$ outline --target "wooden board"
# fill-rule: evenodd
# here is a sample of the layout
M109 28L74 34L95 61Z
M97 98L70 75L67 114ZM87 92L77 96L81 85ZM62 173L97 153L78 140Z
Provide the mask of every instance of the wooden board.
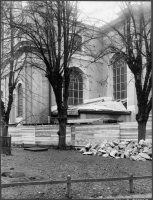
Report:
M102 121L102 118L97 118L99 119L78 119L72 120L68 120L67 124L91 124L97 121Z
M24 148L24 150L33 151L48 151L48 148L44 148L36 147L31 147L27 148Z

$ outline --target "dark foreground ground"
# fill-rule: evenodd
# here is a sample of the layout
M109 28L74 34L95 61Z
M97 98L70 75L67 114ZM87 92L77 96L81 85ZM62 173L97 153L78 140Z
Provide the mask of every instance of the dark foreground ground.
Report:
M72 179L79 179L115 177L120 177L129 176L132 172L134 176L139 176L152 175L152 161L141 162L143 161L132 161L127 159L123 159L105 158L101 156L91 156L83 155L75 150L61 150L49 149L48 151L40 152L34 152L26 151L21 148L12 148L12 156L1 156L1 173L6 172L21 172L25 173L25 177L12 178L4 177L1 178L2 183L19 182L38 180L67 180L67 175L71 175ZM99 198L105 198L109 196L114 196L121 195L123 196L130 195L129 190L129 181L124 181L106 182L98 183L100 182L88 183L72 183L72 199ZM46 185L13 187L2 189L2 198L5 199L62 199L67 198L66 196L67 188L66 184L59 184L57 185ZM137 194L152 193L152 188L151 179L141 179L139 180L134 180L134 193Z

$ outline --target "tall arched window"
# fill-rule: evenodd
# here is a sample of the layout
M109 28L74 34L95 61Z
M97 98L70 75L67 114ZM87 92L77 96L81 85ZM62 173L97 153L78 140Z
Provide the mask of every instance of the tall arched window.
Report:
M22 91L22 87L21 82L18 86L17 90L18 98L18 104L17 109L18 117L22 117L23 105Z
M69 94L68 104L71 105L75 105L82 104L83 102L83 79L80 72L75 70L73 70L70 76Z
M114 99L123 99L127 98L127 68L125 60L123 58L119 58L115 60L113 66L113 87Z

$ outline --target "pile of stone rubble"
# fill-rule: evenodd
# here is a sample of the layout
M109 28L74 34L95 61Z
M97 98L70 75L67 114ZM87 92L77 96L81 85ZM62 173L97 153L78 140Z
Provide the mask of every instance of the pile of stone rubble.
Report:
M147 142L143 140L140 140L139 143L132 141L118 142L120 141L106 141L106 140L101 143L97 144L93 144L89 143L90 144L85 145L85 147L80 149L79 151L85 155L96 155L106 157L113 157L117 159L122 158L129 158L130 160L141 161L152 160L152 144Z

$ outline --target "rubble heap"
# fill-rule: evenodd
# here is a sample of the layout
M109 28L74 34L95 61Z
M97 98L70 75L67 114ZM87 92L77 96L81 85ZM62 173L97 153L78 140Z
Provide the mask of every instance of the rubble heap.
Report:
M85 147L80 149L79 151L85 155L96 155L106 157L113 157L117 159L122 158L129 158L130 160L141 161L152 160L152 144L147 142L143 140L140 140L139 143L132 141L119 142L118 140L114 141L109 141L105 140L101 143L97 144L93 144L89 143L90 144L85 145Z

